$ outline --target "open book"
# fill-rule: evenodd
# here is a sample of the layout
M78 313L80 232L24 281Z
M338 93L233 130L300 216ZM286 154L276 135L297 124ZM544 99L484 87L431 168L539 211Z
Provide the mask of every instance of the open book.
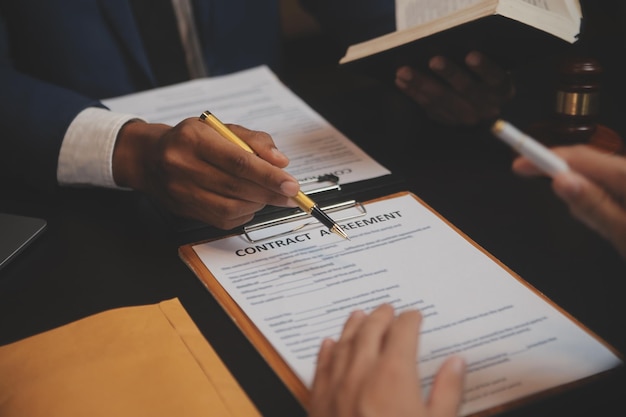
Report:
M390 69L405 64L423 66L431 56L441 54L454 58L460 58L473 49L484 52L505 67L512 67L518 64L543 55L557 47L574 43L580 31L582 16L579 0L396 0L396 31L349 47L339 64L366 64L371 67L367 71L380 70L381 65Z
M362 206L334 213L335 218L349 235L350 242L339 238L315 222L307 224L295 222L286 230L268 230L265 236L253 241L241 234L180 246L179 254L240 328L299 401L307 408L320 343L326 337L337 338L350 312L358 308L368 312L384 302L392 304L397 310L420 309L424 318L417 361L420 368L422 385L427 393L442 361L451 354L461 354L469 365L460 416L481 417L516 406L549 393L571 387L624 365L621 354L491 255L411 192L400 192L361 202Z

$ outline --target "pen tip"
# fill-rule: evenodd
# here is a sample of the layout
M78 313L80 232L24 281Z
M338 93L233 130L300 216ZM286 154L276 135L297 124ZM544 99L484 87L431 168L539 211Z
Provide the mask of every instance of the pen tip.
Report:
M330 230L334 233L345 239L350 240L348 236L338 225L334 225Z

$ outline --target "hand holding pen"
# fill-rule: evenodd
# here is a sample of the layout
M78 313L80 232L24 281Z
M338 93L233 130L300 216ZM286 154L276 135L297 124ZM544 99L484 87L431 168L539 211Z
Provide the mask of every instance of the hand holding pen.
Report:
M503 120L497 120L492 126L491 130L493 134L529 160L543 173L552 177L559 173L568 171L569 167L566 162L547 147L509 123Z
M512 169L518 176L531 177L549 174L552 178L552 187L555 193L567 206L571 215L609 241L624 259L626 259L626 184L623 180L626 176L626 156L611 153L583 144L578 144L542 150L524 154L513 161ZM542 149L540 146L533 149Z
M349 239L347 235L336 222L329 217L311 198L300 190L292 198L301 209L318 220L332 232L345 239ZM209 111L204 111L199 119L210 126L222 136L246 151L250 153L254 153L254 151L246 142L242 140L230 129L225 125L214 115Z
M255 148L256 155L249 154L234 146L213 129L198 120L196 116L181 121L174 126L158 123L135 121L125 124L118 136L113 154L113 174L117 185L133 189L147 196L168 211L182 217L196 220L219 229L230 230L249 222L259 210L268 205L293 208L297 206L292 198L300 189L298 181L284 169L290 160L278 150L269 134L247 129L241 126L231 126L235 133Z

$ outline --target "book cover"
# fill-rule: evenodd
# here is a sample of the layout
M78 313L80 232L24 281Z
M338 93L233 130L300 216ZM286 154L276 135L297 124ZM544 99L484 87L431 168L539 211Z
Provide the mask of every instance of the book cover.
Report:
M396 68L405 65L426 69L429 59L437 55L442 55L461 63L468 52L475 50L482 52L506 69L511 69L564 50L575 43L536 27L497 13L480 17L425 36L401 43L393 39L384 40L383 37L352 46L347 50L346 54L340 61L340 67L378 77L393 79ZM393 37L400 39L394 32ZM389 46L385 46L386 41Z

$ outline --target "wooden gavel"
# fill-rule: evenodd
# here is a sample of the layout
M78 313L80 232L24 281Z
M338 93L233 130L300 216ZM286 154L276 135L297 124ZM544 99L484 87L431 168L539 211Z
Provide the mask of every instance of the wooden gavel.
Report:
M558 79L556 88L554 112L551 119L533 124L526 131L548 146L558 146L585 143L610 153L623 153L625 149L622 138L613 130L597 122L600 111L600 96L601 78L603 71L601 64L593 58L569 57L561 61L557 67Z

